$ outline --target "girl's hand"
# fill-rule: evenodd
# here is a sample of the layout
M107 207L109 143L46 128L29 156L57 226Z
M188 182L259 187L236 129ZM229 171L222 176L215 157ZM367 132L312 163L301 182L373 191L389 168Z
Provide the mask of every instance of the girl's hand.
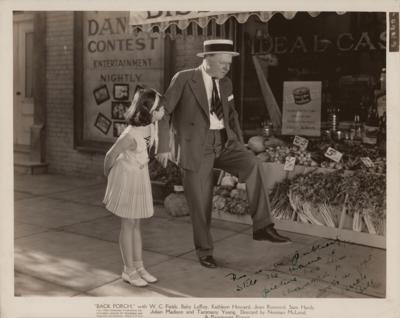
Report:
M165 113L164 107L162 105L159 109L159 110L154 111L152 117L153 115L153 122L161 120Z

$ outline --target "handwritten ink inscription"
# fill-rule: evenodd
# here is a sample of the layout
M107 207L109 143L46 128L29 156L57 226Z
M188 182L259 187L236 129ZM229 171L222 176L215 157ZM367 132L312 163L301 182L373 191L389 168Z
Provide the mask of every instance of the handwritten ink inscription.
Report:
M323 297L324 293L331 292L336 294L350 292L381 297L385 295L384 284L380 284L369 267L374 258L369 249L361 250L364 255L353 257L353 250L346 250L344 245L338 241L329 240L314 244L310 249L298 250L285 257L270 268L260 269L252 273L233 272L225 275L225 279L232 281L236 292L240 292L251 287L253 292L259 292L260 297Z
M250 287L256 284L257 283L257 279L253 279L247 276L246 274L242 275L238 275L234 273L230 273L225 276L227 278L229 278L233 281L237 282L236 289L236 291L241 291L246 288Z

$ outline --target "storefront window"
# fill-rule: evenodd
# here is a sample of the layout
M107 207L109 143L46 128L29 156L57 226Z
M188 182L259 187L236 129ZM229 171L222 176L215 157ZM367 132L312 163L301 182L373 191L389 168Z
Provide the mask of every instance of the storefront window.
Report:
M130 105L135 91L138 86L147 85L158 90L162 90L164 82L164 39L153 33L134 33L129 25L129 12L97 12L84 12L81 19L82 39L81 56L82 64L81 85L82 89L81 96L81 143L90 142L112 142L122 131L126 126L124 119L124 113Z
M278 106L282 109L284 83L290 81L312 81L321 82L321 116L322 126L329 118L329 112L332 107L338 110L340 121L352 121L355 115L360 115L362 120L366 119L368 109L376 100L377 90L380 90L379 78L386 63L385 57L386 43L386 18L385 13L359 12L351 12L343 14L331 13L322 13L316 17L311 17L308 13L300 12L290 21L281 15L277 14L267 23L260 22L257 17L253 17L243 26L244 38L244 60L242 72L244 77L243 86L243 110L240 111L243 128L249 136L265 121L270 119L254 63L254 56L259 57L259 65L262 69Z

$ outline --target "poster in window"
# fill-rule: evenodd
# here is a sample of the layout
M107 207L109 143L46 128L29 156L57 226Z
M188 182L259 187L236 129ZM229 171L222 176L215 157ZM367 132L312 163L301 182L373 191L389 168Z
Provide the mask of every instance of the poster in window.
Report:
M113 92L114 98L114 99L119 100L128 100L129 98L129 84L114 84Z
M123 120L125 119L124 115L130 105L130 102L126 102L114 101L112 102L111 103L111 118L114 119L119 120Z
M111 120L101 113L98 113L94 125L99 131L105 135L107 135L111 125Z
M110 97L107 86L105 85L101 85L93 90L93 94L97 105L99 105L106 101L110 99Z
M288 135L320 136L321 122L321 91L322 83L320 82L302 81L289 81L284 82L283 93L282 126L282 134Z
M113 124L113 136L118 138L125 129L128 125L125 121L114 121Z
M96 121L99 112L110 117L110 120L125 120L122 116L122 105L114 102L130 103L137 85L145 85L161 91L164 84L164 38L157 34L146 32L134 33L132 28L129 24L129 11L87 11L83 13L82 30L83 87L83 139L90 141L113 142L117 134L110 128L105 134L105 130L93 125ZM111 126L116 126L111 122Z

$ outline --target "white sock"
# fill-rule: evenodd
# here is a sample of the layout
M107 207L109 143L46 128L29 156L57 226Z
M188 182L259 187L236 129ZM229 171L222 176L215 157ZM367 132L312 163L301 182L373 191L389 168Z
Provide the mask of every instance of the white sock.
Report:
M127 266L124 265L124 272L129 273L130 273L136 270L137 268L134 266L131 267Z
M143 261L133 261L133 267L136 269L143 268L144 266Z

